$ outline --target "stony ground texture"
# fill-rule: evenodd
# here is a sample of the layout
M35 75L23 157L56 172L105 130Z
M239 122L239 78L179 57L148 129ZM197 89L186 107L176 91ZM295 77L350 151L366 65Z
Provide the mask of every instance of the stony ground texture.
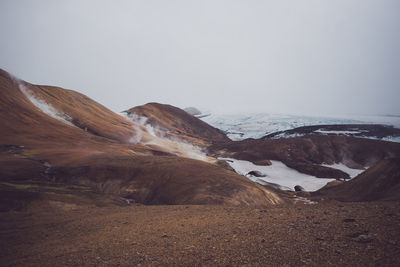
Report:
M80 206L58 202L40 203L40 200L24 211L3 212L0 217L0 266L145 266L150 265L201 266L236 266L240 265L261 266L400 266L400 204L395 202L371 203L344 203L334 202L311 205L298 204L263 208L219 206L152 206L100 207Z

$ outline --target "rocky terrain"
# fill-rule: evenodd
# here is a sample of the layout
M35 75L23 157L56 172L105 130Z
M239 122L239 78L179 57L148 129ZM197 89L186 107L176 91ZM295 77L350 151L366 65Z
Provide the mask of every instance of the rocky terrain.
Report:
M0 265L4 266L151 265L207 265L334 266L338 265L365 266L395 266L400 264L400 200L399 143L357 138L338 134L312 134L291 138L267 138L232 141L222 132L181 109L168 105L153 103L128 109L123 117L78 92L57 87L34 85L14 77L0 69L0 233ZM258 184L234 171L221 157L248 161L255 164L268 166L278 161L292 172L298 172L320 178L351 178L347 172L332 164L341 164L347 168L367 169L349 182L335 181L315 192L299 192L279 190L272 186Z
M54 201L47 203L37 202L24 212L3 213L0 219L1 230L0 237L0 261L2 266L138 266L199 266L203 265L222 266L254 265L263 266L398 266L400 262L400 233L399 229L400 217L400 206L398 202L348 203L333 202L310 205L303 204L271 207L264 209L258 209L253 207L204 205L200 206L141 206L119 207L98 207L68 204Z

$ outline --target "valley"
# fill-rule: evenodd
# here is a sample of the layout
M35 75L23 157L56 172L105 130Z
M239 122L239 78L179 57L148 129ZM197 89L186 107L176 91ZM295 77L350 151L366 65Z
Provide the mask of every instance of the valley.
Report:
M0 218L0 266L15 266L96 265L100 266L165 265L207 265L334 266L341 265L364 266L372 265L395 266L400 264L400 163L400 143L357 136L361 132L384 138L398 134L398 128L375 125L330 125L309 126L255 139L231 140L222 129L218 129L179 108L166 104L150 103L128 109L120 116L86 96L75 91L58 87L29 84L0 69Z

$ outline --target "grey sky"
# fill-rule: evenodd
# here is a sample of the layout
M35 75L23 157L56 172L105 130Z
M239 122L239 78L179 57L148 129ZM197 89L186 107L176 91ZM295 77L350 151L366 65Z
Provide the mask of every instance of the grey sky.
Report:
M153 101L172 104L180 107L191 106L218 111L282 112L312 114L400 114L400 0L355 0L255 1L213 0L151 1L84 1L0 0L0 67L32 83L56 85L81 92L116 111Z

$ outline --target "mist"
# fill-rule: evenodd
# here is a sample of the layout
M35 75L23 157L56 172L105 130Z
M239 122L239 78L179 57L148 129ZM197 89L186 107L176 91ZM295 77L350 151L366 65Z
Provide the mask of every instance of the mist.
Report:
M31 83L54 85L81 92L116 112L149 102L168 103L182 108L192 106L215 112L273 112L299 114L400 114L400 50L400 15L400 2L396 0L282 1L99 1L15 1L2 0L0 4L0 30L2 34L0 45L0 67Z

